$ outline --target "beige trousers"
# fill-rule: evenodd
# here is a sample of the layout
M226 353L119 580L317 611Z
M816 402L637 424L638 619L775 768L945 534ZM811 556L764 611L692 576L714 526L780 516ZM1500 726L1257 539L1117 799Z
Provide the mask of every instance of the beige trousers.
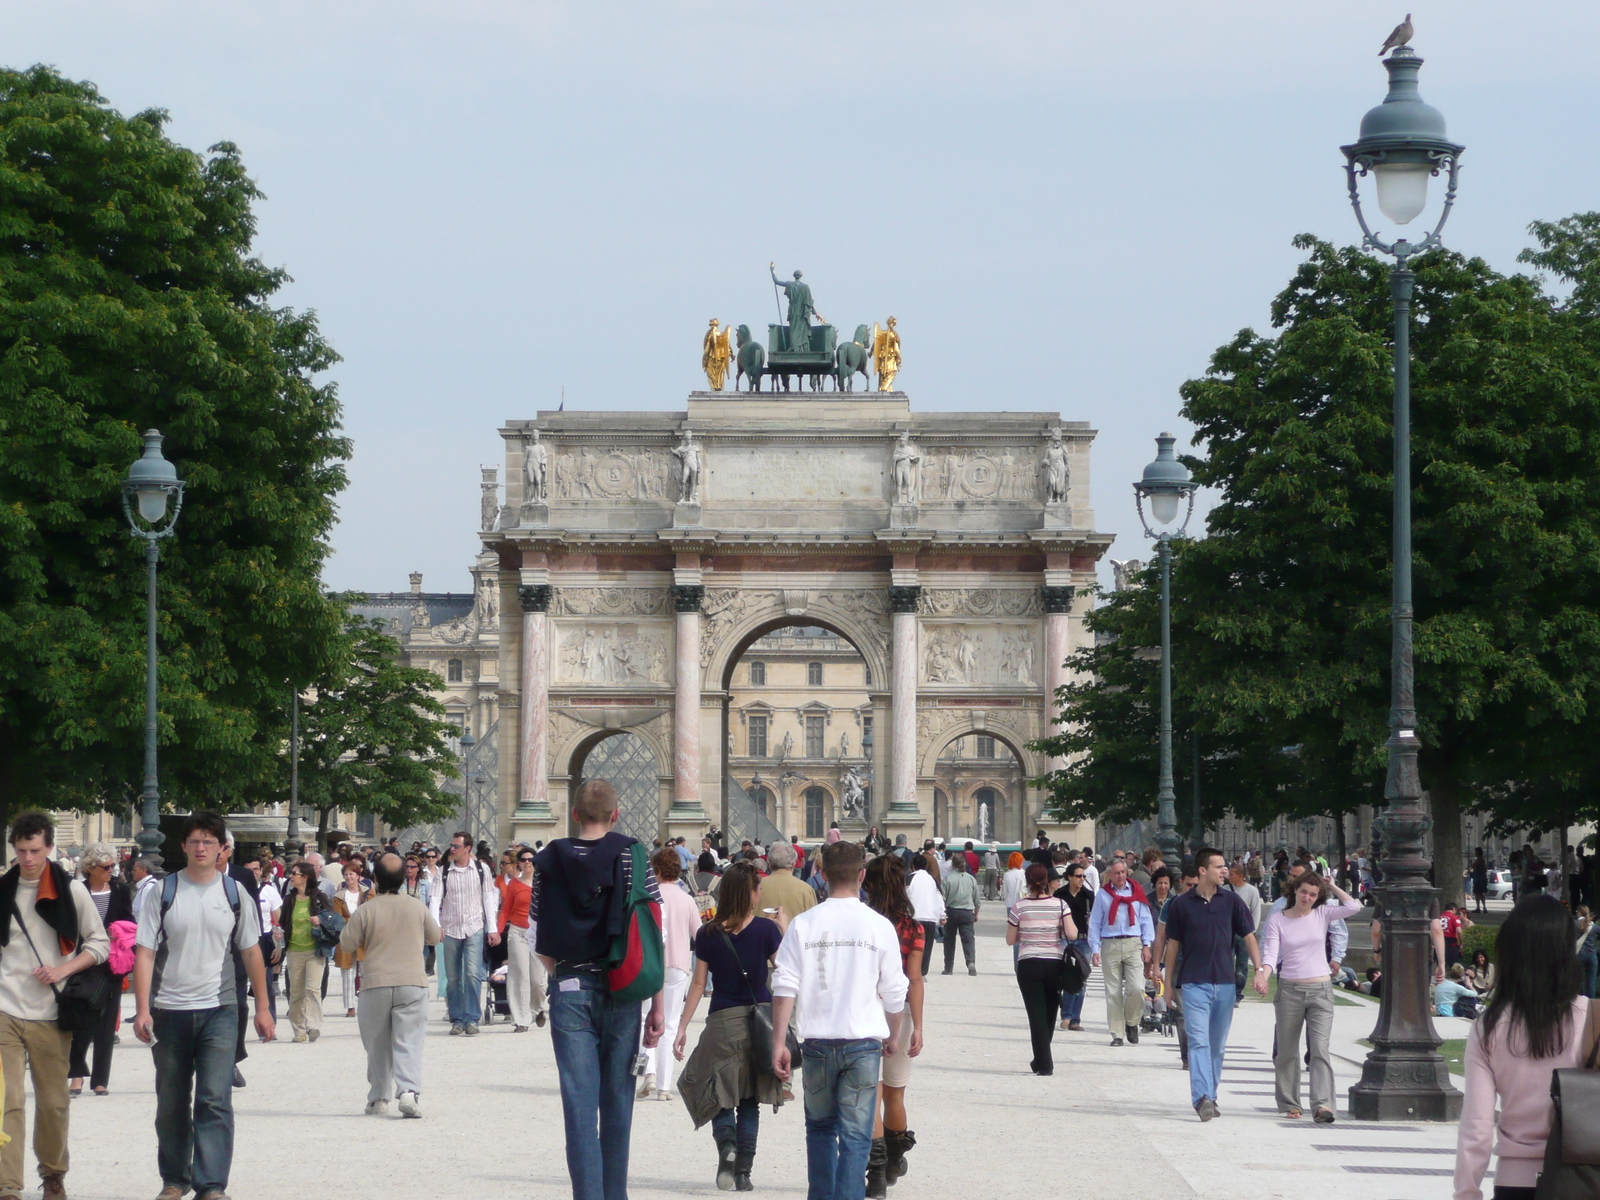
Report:
M543 965L528 947L525 930L508 925L504 935L508 952L507 997L514 1025L531 1026L534 1016L546 1012L548 975Z
M321 1009L320 988L325 960L314 951L287 951L287 964L289 1006L288 1013L294 1036L301 1036L312 1030L321 1030Z
M33 1081L36 1105L33 1146L41 1178L68 1171L68 1068L71 1034L59 1031L54 1021L28 1021L0 1013L0 1070L4 1074L5 1096L3 1130L9 1141L0 1151L0 1196L23 1193L25 1102L24 1056Z
M1144 969L1141 938L1135 937L1105 938L1101 944L1101 966L1105 991L1108 1028L1113 1037L1125 1038L1127 1026L1138 1026L1143 1013L1144 999Z

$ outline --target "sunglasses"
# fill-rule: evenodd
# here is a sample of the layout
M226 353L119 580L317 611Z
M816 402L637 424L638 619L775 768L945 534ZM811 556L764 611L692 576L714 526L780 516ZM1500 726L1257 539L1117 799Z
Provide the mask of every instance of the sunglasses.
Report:
M517 862L524 864L531 864L535 862L535 858L530 856L518 859Z

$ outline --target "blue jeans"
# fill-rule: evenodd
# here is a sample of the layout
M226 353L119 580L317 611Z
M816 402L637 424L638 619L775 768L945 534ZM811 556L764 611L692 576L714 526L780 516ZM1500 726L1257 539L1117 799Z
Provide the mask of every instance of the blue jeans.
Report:
M714 1132L719 1135L725 1134L733 1138L736 1152L753 1156L757 1149L760 1115L760 1102L754 1095L740 1101L736 1110L732 1108L720 1109L711 1122Z
M1184 1023L1188 1037L1192 1104L1198 1104L1204 1097L1216 1101L1227 1039L1234 1011L1235 997L1233 983L1222 984L1184 983L1181 988Z
M1083 986L1077 993L1063 993L1061 1008L1061 1020L1080 1021L1083 1006L1087 992L1087 978ZM1079 947L1087 957L1089 953L1089 944L1087 936L1069 944Z
M446 995L449 1020L454 1026L482 1021L482 984L486 974L484 954L485 935L482 930L464 939L445 937L442 942L445 967L448 979Z
M567 1162L574 1200L626 1200L630 1138L636 1086L630 1071L640 1037L642 1007L639 1002L614 1003L602 973L580 973L554 976L549 995L550 1022L563 1108Z
M152 1010L157 1102L158 1167L164 1184L192 1188L197 1195L227 1189L233 1151L234 1121L231 1093L239 1009L231 1005L194 1011Z
M1597 976L1600 976L1600 958L1591 954L1581 954L1579 958L1584 980L1583 994L1595 999L1597 991Z
M808 1200L864 1200L865 1170L871 1147L882 1047L880 1039L838 1040L809 1039L802 1045L804 1106L807 1132Z

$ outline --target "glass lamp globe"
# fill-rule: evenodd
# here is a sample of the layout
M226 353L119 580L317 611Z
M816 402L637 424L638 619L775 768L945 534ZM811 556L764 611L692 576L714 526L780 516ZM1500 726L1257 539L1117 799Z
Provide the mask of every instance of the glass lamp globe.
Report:
M1428 184L1432 169L1428 163L1408 162L1375 163L1373 171L1376 181L1376 194L1379 208L1388 219L1399 225L1406 225L1422 212L1426 204Z

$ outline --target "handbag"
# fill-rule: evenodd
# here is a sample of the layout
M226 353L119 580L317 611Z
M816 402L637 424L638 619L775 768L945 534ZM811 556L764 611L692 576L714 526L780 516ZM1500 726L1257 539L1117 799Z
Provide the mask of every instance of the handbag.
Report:
M1552 1070L1551 1088L1554 1116L1546 1144L1544 1163L1535 1193L1536 1200L1590 1200L1600 1194L1600 1068L1600 1004L1591 999L1583 1033L1583 1040L1593 1042L1583 1067Z
M774 1042L772 1003L768 1001L751 1003L749 1018L749 1036L758 1074L773 1075L772 1065ZM742 961L728 933L725 928L720 930L722 937L740 970L750 995L754 1001L755 990ZM792 1062L799 1057L799 1044L791 1028L786 1031L786 1045L790 1053Z
M109 969L102 962L75 973L59 984L50 984L58 1005L57 1027L60 1031L73 1033L97 1029L112 998ZM45 966L25 922L18 918L15 923L21 929L40 967Z

